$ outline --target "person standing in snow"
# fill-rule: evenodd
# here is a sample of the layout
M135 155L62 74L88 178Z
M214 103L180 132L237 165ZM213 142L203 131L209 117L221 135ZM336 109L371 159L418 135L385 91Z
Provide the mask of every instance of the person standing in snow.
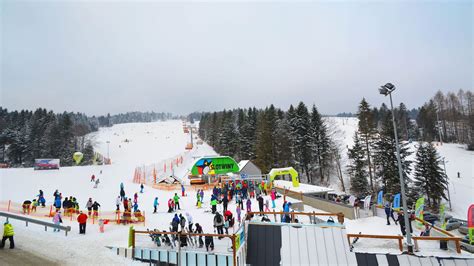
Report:
M241 209L239 205L237 205L236 207L236 211L238 222L239 220L239 226L241 222Z
M203 232L201 225L198 223L196 223L195 228L196 226L194 233L200 234L204 233ZM201 234L198 238L199 246L199 248L202 248L204 245L204 243L202 239L202 238Z
M222 215L221 216L219 212L216 212L213 222L214 222L214 226L217 230L217 234L223 234L223 229L224 221ZM223 237L219 237L220 240Z
M88 216L91 216L92 206L93 205L92 198L89 198L88 202L86 203L86 207L88 210Z
M179 215L180 220L181 230L184 231L186 227L186 220L182 214Z
M100 180L98 177L95 182L94 188L97 188L100 182Z
M98 208L102 206L97 202L95 200L94 203L92 205L93 213L94 217L98 217Z
M260 194L257 198L258 203L259 207L259 212L263 212L264 210L264 200L262 196ZM262 215L264 214L259 214Z
M177 194L176 192L173 198L175 206L174 208L175 212L177 207L178 210L180 210L180 206L179 201L180 198Z
M386 216L387 221L387 225L390 225L390 221L389 218L391 217L397 226L397 221L394 217L393 214L393 210L390 202L388 201L386 201L384 205L384 209Z
M175 214L172 220L171 224L172 228L172 232L177 232L179 228L180 220L177 214Z
M228 197L226 193L223 195L222 201L223 205L223 211L225 212L227 210L228 202L228 200L229 202Z
M137 212L138 208L138 204L136 201L133 206L133 211L136 212Z
M54 205L56 209L56 212L60 210L61 206L62 206L60 197L56 197L55 200Z
M196 205L197 207L200 200L200 190L198 189L196 193Z
M153 205L154 207L154 212L152 213L157 213L157 208L159 204L158 201L158 197L155 197Z
M59 212L56 212L52 219L53 223L58 227L56 228L55 229L54 227L53 232L58 232L61 230L59 229L60 223L64 222L62 220L61 211L57 211Z
M182 197L185 197L185 188L183 184L181 184Z
M14 249L15 245L14 244L14 230L12 225L7 221L4 224L4 230L2 240L0 244L0 249L3 249L5 245L6 240L9 239L10 245L10 249Z
M118 196L116 200L116 211L120 211L121 200L121 196Z
M243 209L243 200L241 195L240 192L238 192L235 197L236 203L236 204L240 206L241 209Z
M77 220L79 224L79 234L85 234L86 232L86 225L88 217L88 216L81 211L78 217L77 216Z
M140 193L143 193L144 186L143 182L140 187L141 188Z
M129 202L127 198L125 197L123 202L124 206L124 211L126 212L128 210ZM131 202L130 203L131 205Z
M265 201L265 212L270 212L269 205L269 201L267 198Z
M215 214L217 209L217 200L214 194L212 195L211 196L211 201L210 205L211 203L212 214Z
M136 192L134 195L134 203L137 203L138 201L138 195Z
M249 198L246 203L247 211L247 212L251 212L251 201Z
M45 201L44 194L42 190L39 190L38 199L38 203L43 207L45 207Z
M122 188L120 191L120 199L122 200L126 199L125 194L125 192Z
M205 190L201 189L200 194L200 202L203 203L204 199L204 191Z
M189 232L192 232L193 230L193 219L191 215L187 212L186 213L186 218L188 222L188 226Z
M270 197L271 195L272 204L272 208L274 209L276 208L275 201L276 197L276 193L275 189L273 189L272 188L271 193Z
M95 177L94 173L91 177L90 183L91 182L95 182Z

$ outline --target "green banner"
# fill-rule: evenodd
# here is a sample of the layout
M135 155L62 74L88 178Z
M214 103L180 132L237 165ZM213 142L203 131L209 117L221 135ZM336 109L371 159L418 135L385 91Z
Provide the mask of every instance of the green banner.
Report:
M439 214L439 219L441 224L441 228L444 229L446 229L446 221L445 217L446 217L445 209L445 205L443 204L440 205Z
M237 163L231 157L225 156L218 157L204 157L198 160L193 166L191 170L191 175L214 175L218 174L237 173L239 172L239 168Z
M416 201L415 210L415 215L418 219L423 220L424 208L424 202L425 200L423 196ZM416 222L417 228L423 228L423 224L420 222Z

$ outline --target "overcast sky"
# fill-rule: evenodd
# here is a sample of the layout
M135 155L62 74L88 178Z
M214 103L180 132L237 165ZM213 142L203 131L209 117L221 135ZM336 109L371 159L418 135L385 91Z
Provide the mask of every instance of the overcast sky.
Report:
M66 110L83 112L90 115L131 111L163 111L183 114L194 111L209 111L252 106L262 107L272 103L284 109L302 100L309 105L315 103L322 113L331 114L356 110L358 102L365 96L372 105L379 106L385 100L376 90L381 85L390 81L398 87L393 99L397 105L402 100L410 108L420 106L438 90L446 91L462 89L473 90L473 5L471 1L457 1L413 3L409 1L395 3L379 2L365 3L358 2L268 3L182 3L115 1L17 1L1 1L1 106L12 109L44 107L59 112Z

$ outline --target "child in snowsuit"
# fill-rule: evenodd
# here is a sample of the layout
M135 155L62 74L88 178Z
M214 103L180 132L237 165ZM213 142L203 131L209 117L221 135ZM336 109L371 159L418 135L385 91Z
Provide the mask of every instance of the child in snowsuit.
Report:
M247 211L247 212L251 212L251 201L249 198L246 203Z
M61 211L60 211L56 212L56 213L53 218L53 223L59 228L55 228L54 227L53 232L58 232L60 231L59 226L61 222L62 224L62 220Z
M269 205L269 201L267 198L265 201L265 212L270 212Z
M157 208L159 204L158 201L158 197L155 197L153 207L154 205L154 212L152 213L157 213Z

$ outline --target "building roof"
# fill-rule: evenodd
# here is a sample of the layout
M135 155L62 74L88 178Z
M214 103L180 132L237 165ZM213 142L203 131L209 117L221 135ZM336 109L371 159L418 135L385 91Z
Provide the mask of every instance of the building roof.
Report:
M250 160L241 160L238 164L240 172L245 166L246 166L249 161L250 163Z
M313 185L308 184L300 183L299 187L293 187L292 182L283 180L274 180L274 185L279 188L288 189L295 192L300 192L304 194L330 192L334 191L333 189L326 187L324 187Z

